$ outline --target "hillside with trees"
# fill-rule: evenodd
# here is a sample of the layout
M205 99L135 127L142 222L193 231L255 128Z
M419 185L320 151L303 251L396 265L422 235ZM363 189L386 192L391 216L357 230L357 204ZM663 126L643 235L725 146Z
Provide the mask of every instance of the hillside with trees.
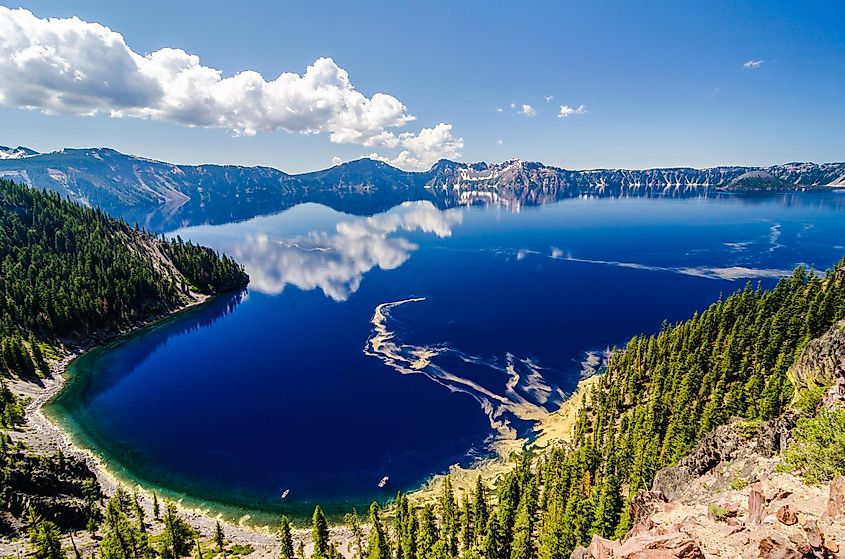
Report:
M249 281L241 266L228 257L178 238L165 240L94 210L63 199L58 194L39 191L0 178L0 340L0 428L16 431L24 419L25 401L9 387L13 384L35 386L51 374L48 361L62 357L70 350L108 338L215 294L243 287ZM0 531L14 530L15 525L22 522L28 531L37 557L59 557L63 552L55 547L59 530L78 529L97 525L104 520L101 508L101 488L88 464L77 457L65 457L60 450L50 457L34 451L18 439L0 431Z
M0 263L3 281L0 285L0 366L5 374L32 377L46 372L45 351L88 341L105 333L116 333L210 295L244 286L248 279L241 266L228 257L180 239L164 240L110 217L103 212L65 201L57 193L42 192L0 178ZM5 410L5 395L0 403L0 412Z

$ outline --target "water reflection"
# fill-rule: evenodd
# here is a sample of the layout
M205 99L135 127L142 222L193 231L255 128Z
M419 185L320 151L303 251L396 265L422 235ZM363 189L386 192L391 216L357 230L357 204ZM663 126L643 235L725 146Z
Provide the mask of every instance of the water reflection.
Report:
M67 386L54 401L54 406L65 410L74 409L83 401L80 395L87 393L95 379L92 375L78 374L90 368L98 371L96 382L101 392L125 378L127 371L134 370L147 360L151 355L165 345L173 338L201 330L211 328L221 319L233 313L235 309L247 296L247 290L238 291L216 297L202 305L179 313L126 336L117 338L111 342L86 352L71 364L72 377ZM114 366L112 361L118 355L120 359L120 366ZM114 350L120 348L119 353Z
M404 203L387 212L364 218L353 218L337 223L333 232L313 231L303 236L285 238L268 232L249 233L223 250L245 266L250 278L250 289L269 294L279 294L289 284L303 290L320 289L326 296L338 301L344 301L359 288L363 275L375 267L388 270L400 267L418 246L402 234L419 231L442 238L451 236L453 227L462 221L461 210L439 210L430 201Z

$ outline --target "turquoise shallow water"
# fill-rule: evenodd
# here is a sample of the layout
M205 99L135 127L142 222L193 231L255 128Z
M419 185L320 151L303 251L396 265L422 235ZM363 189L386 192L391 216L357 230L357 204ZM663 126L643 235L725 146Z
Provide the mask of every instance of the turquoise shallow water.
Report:
M352 217L312 203L241 223L183 229L174 233L226 252L245 264L252 280L247 292L223 297L84 355L71 365L71 382L47 411L124 476L238 517L247 512L269 522L282 512L301 517L318 501L335 513L415 487L453 463L467 463L487 453L495 436L527 434L531 424L518 418L520 407L555 409L579 381L588 358L639 333L658 331L663 320L681 320L750 280L768 285L800 263L826 268L845 256L845 194L835 193L679 199L576 199L513 213L496 207L440 210L425 202L408 203L370 217ZM385 474L391 480L384 491L376 485ZM286 488L291 494L285 503L279 497Z

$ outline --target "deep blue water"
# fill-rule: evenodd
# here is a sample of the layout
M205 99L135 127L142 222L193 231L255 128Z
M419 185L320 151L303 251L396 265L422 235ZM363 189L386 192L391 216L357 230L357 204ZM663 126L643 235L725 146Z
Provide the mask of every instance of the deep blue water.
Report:
M574 199L514 213L500 208L437 210L427 202L409 203L372 217L352 217L312 203L242 223L184 229L173 233L215 247L243 262L252 279L247 293L224 297L85 355L72 364L72 382L50 409L83 443L94 447L123 475L228 511L303 512L317 501L337 511L389 494L376 488L380 477L390 475L389 491L414 488L435 473L485 454L495 434L526 435L531 423L519 418L526 409L555 409L579 381L587 354L623 344L633 335L658 331L663 320L678 321L752 280L769 286L799 263L826 269L845 255L845 193L680 199ZM385 307L383 321L372 321L379 304L406 301ZM372 343L378 327L389 334L385 343ZM290 502L281 504L279 494L290 488Z

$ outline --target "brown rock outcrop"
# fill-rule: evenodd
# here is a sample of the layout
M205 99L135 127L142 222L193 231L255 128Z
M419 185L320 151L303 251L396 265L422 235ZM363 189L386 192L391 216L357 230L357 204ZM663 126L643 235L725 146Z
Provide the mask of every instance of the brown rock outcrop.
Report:
M765 516L765 509L766 499L759 487L759 485L756 485L750 489L748 501L749 521L752 524L760 524Z
M822 399L821 407L825 409L833 409L845 406L845 320L841 320L835 324L822 336L811 341L790 369L789 374L795 388L797 399L802 389L823 386L829 386Z
M828 517L832 519L845 519L845 476L838 476L830 482L830 492L825 512Z

